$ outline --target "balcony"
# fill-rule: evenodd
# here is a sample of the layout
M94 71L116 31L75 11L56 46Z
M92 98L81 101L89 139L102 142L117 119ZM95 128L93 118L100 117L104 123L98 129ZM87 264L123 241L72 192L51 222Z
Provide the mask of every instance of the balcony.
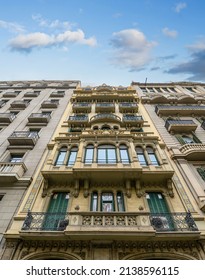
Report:
M55 91L51 93L50 96L50 97L54 97L61 98L65 96L65 92L63 91Z
M28 98L33 97L38 97L38 96L40 93L40 91L32 91L30 92L26 92L24 95L24 97L30 97Z
M12 122L15 118L15 114L11 113L0 113L0 123L6 123L7 124Z
M143 118L142 117L142 116L131 115L131 114L129 115L123 115L123 122L125 125L129 125L133 126L133 125L138 127L142 127L142 126L144 122Z
M68 123L75 125L86 125L88 122L88 115L73 115L75 116L70 116L68 120Z
M102 235L113 237L114 236L128 237L134 234L139 236L143 233L144 236L153 236L159 232L170 232L168 233L176 232L188 234L192 233L193 236L197 236L200 234L194 220L189 212L185 213L162 213L152 214L144 213L108 212L83 212L57 213L35 212L28 212L27 216L24 221L21 231L21 234L26 234L26 232L39 232L39 234L43 231L64 231L66 235L83 237L83 235L87 237L102 238Z
M130 112L131 113L137 113L138 111L138 107L137 103L133 103L125 102L124 103L120 103L119 105L119 109L120 113Z
M13 183L17 181L22 177L26 170L27 170L25 164L21 162L16 163L8 162L0 162L0 181L2 184L7 183Z
M3 95L3 97L7 98L11 98L15 97L20 93L15 91L11 91L9 92L5 92Z
M96 113L106 112L110 112L111 113L115 112L115 104L113 103L104 102L100 103L97 103L96 106L96 110L95 108Z
M28 101L18 100L19 101L15 101L10 104L10 108L13 109L24 109L28 106L29 102Z
M28 118L29 123L32 124L41 124L45 125L49 122L50 118L51 118L50 113L32 113Z
M105 113L103 114L98 114L93 116L90 120L91 123L98 122L116 122L121 123L121 118L119 116L112 114L107 113L107 114Z
M199 143L189 143L184 145L179 149L180 151L183 155L183 157L187 158L187 160L204 160L205 154L205 144Z
M197 126L197 124L192 120L177 120L167 119L165 123L165 127L168 131L169 132L173 131L174 132L191 132L196 130Z
M198 115L204 115L205 113L205 106L200 106L182 105L175 106L167 105L158 105L155 107L155 111L157 115L162 115L166 116L179 114L182 116L188 116L193 114Z
M7 103L5 101L1 100L0 101L0 108L1 108Z
M84 113L82 112L86 113L90 113L91 111L91 105L92 107L91 103L83 102L79 103L81 102L76 102L78 103L74 103L73 106L73 112L76 113L82 113L80 112Z
M54 109L58 107L59 103L59 101L57 100L49 100L45 101L41 104L41 108L53 108Z
M25 145L34 146L36 143L39 137L38 134L38 132L22 131L17 131L10 134L12 135L8 137L8 141L10 144L11 145Z

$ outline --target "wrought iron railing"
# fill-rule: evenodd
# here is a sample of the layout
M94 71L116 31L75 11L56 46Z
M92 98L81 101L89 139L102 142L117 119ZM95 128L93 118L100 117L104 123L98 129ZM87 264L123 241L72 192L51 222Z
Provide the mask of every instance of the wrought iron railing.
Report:
M160 213L150 214L150 220L151 224L157 232L158 231L198 231L198 229L192 216L190 212L186 212L188 213Z
M53 213L31 212L29 211L22 227L23 231L64 231L69 224L69 216L75 215L81 216L78 226L80 226L83 231L83 227L112 227L116 227L120 226L127 227L139 227L140 223L138 219L141 216L147 216L150 221L150 225L158 232L181 231L181 232L190 231L199 231L192 216L190 212L184 213L160 213L150 214L118 212L87 212L83 213L83 212L77 214L75 213Z
M196 123L192 120L175 120L169 119L167 120L166 120L165 124L165 128L168 129L170 125L179 125L177 126L182 125L180 126L184 125L182 126L186 125L184 126L189 125L196 125Z
M114 107L115 106L114 103L110 103L102 102L101 103L97 103L96 106L96 107L100 107L98 108L103 107Z
M205 110L205 106L201 105L203 106L195 105L179 105L175 106L174 104L174 106L168 105L159 105L155 106L155 111L157 114L159 110L174 110L178 111L179 109L179 111L184 110Z
M87 122L88 120L88 116L86 115L74 115L76 116L71 116L69 117L69 121L75 122L76 121L82 121Z
M130 115L123 115L123 121L127 122L125 121L132 121L130 122L134 121L132 122L139 121L143 121L143 120L142 116Z
M17 131L13 132L10 136L10 137L15 138L31 138L35 140L36 140L40 137L39 136L37 131L31 131L33 132L29 131Z
M22 230L45 231L61 231L65 230L65 229L68 224L68 213L54 213L36 212L32 212L32 213L29 211L26 218L23 223Z

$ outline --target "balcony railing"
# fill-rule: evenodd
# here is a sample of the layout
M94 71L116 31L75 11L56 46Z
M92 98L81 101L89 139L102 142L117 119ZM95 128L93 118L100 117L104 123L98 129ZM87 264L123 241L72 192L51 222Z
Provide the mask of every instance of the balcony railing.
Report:
M19 92L12 91L10 92L5 92L3 95L3 97L9 97L7 98L12 97L16 97L17 96Z
M172 131L179 131L188 132L195 131L197 127L197 124L192 120L176 120L168 119L168 121L167 119L165 123L165 127L169 132Z
M0 113L0 123L11 123L15 118L16 117L15 114L11 113Z
M44 101L41 105L41 108L57 108L59 104L59 101L57 100L48 100Z
M94 116L90 119L91 122L98 121L103 121L107 120L107 121L111 120L109 121L114 121L121 122L121 118L120 117L113 114L108 114L104 113L106 114L98 114Z
M10 105L11 108L24 109L28 106L29 102L27 101L20 100L16 101L13 101Z
M115 110L115 105L114 103L102 102L101 103L97 103L96 106L96 112L114 112Z
M8 140L11 145L35 145L39 137L38 132L22 131L14 131L8 138Z
M74 123L79 123L83 122L84 123L88 122L88 116L86 115L76 115L74 116L70 116L68 120L69 122Z
M65 92L63 91L55 91L51 93L50 96L51 97L64 97L65 96Z
M50 119L51 118L50 113L33 113L28 117L29 123L48 123Z
M40 91L36 91L32 92L33 91L29 92L26 92L24 95L24 97L37 97L40 93Z
M34 212L28 212L27 216L22 227L22 231L61 231L65 230L68 225L75 226L80 226L82 232L84 227L89 227L93 229L104 228L106 231L106 227L111 227L115 228L122 227L126 228L130 227L139 229L140 226L143 226L141 221L144 217L146 221L145 226L151 226L158 232L171 232L175 231L186 232L184 231L192 232L199 231L192 216L190 212L184 213L166 213L148 214L128 213L122 212L118 213L114 212L98 212L65 213L56 213ZM75 217L75 221L73 224L73 214ZM69 226L68 229L69 232Z
M65 229L68 224L68 218L69 214L67 213L54 213L36 212L28 212L27 216L23 224L22 229L22 230L41 231L61 231L65 230Z
M119 104L119 108L120 112L126 112L124 111L131 112L136 112L138 111L138 107L137 103L125 102Z
M19 180L23 175L26 170L27 170L25 164L21 162L16 163L8 162L0 162L0 182L4 183L9 182L14 182Z
M87 112L87 113L91 112L91 103L83 102L77 102L79 103L74 103L73 106L73 112Z
M155 110L156 114L160 114L167 115L180 113L180 115L189 115L190 113L193 114L193 113L198 115L200 114L204 114L205 110L205 106L201 105L203 106L185 105L172 106L170 105L157 105L155 108Z

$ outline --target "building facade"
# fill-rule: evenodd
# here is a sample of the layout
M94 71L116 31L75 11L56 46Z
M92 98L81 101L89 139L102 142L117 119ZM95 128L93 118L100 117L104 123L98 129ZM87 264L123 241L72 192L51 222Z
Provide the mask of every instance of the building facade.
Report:
M4 246L3 233L8 229L11 220L15 214L21 202L28 187L33 179L34 173L42 158L46 149L48 143L60 120L63 113L72 94L73 89L79 84L79 81L16 81L6 82L2 81L0 84L0 258Z
M203 206L203 197L197 197L179 166L182 159L179 155L181 146L174 142L173 147L169 146L169 137L173 138L173 134L161 123L167 121L156 113L156 106L160 105L160 100L164 100L162 105L171 105L161 92L155 100L155 94L143 91L143 85L134 82L131 87L112 87L105 84L97 87L88 87L75 89L69 103L65 108L59 125L48 143L45 155L38 167L31 183L14 218L10 227L5 234L6 242L2 259L42 259L96 260L173 259L205 259L204 242L205 228ZM183 159L189 165L192 160L185 151ZM190 104L190 98L184 100L180 104ZM156 85L151 87L162 89L163 85ZM198 151L193 157L202 156ZM203 188L203 177L200 181ZM192 137L199 138L194 133Z

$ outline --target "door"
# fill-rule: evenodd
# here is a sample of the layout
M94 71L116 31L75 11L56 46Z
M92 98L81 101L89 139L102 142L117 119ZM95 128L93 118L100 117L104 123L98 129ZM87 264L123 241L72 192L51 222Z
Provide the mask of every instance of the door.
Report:
M147 193L146 197L147 199L151 214L151 223L154 228L159 231L167 231L174 230L174 225L171 213L170 212L167 204L166 201L161 193L151 192L149 193Z
M64 230L66 226L68 223L65 219L66 214L69 200L69 194L67 193L54 193L51 198L47 212L46 212L43 224L43 230Z

